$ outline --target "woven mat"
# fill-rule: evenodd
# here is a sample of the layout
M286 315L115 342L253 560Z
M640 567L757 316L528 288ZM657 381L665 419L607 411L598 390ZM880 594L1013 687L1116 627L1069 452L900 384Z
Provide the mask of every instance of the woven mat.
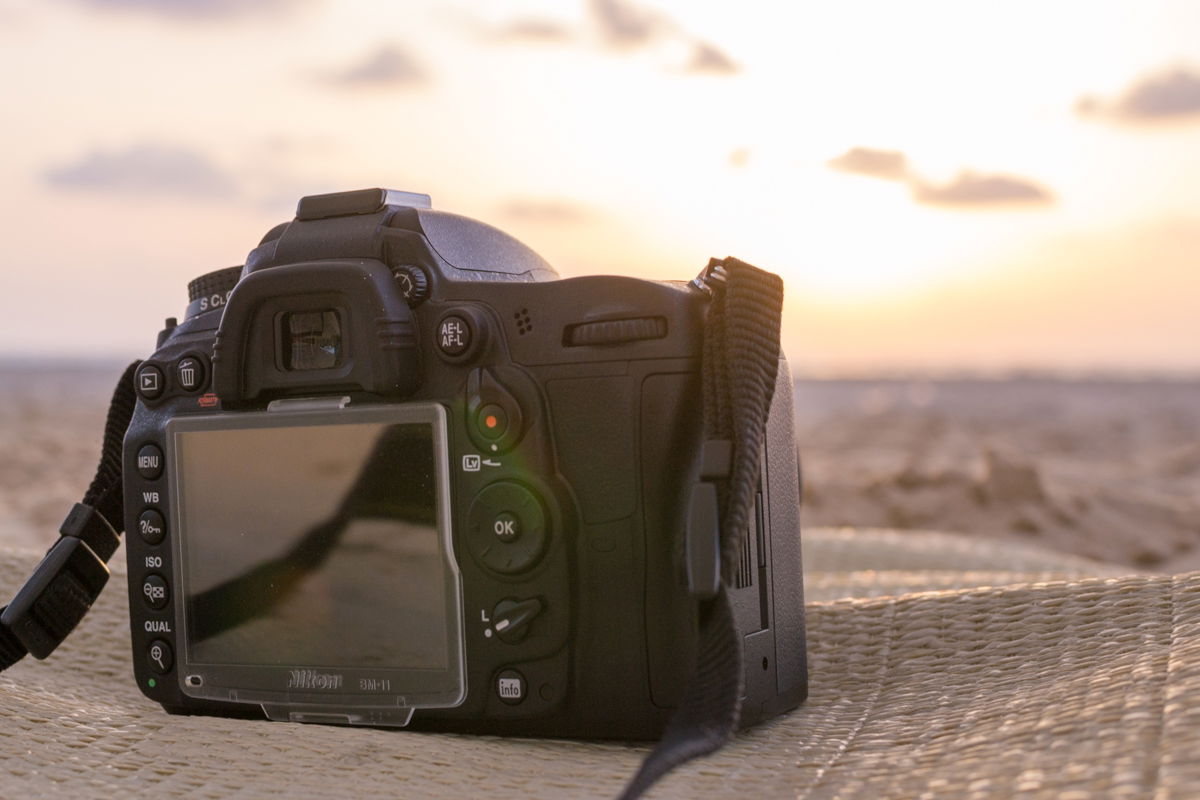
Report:
M742 734L726 749L663 780L652 798L754 797L849 798L1187 798L1200 796L1200 575L1118 577L1114 568L1040 551L946 535L818 529L805 534L812 696L802 709ZM28 659L0 677L0 797L242 797L612 797L646 751L641 745L473 737L194 717L167 717L132 686L124 591L107 591L73 637L46 663ZM36 554L0 550L0 586L7 593L33 568Z

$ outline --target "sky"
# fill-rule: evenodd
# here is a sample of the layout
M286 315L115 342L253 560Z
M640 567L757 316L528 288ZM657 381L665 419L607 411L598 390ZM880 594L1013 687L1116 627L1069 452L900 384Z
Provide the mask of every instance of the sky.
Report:
M0 0L0 74L4 75L0 212L0 356L137 358L150 354L164 317L182 315L188 279L241 261L266 230L289 217L304 194L377 186L429 193L436 208L475 217L511 232L547 258L564 277L598 273L689 279L713 256L735 255L785 277L783 345L800 374L1051 371L1196 374L1200 364L1200 3L1183 0L1120 2L808 2L643 0L375 2L348 0Z

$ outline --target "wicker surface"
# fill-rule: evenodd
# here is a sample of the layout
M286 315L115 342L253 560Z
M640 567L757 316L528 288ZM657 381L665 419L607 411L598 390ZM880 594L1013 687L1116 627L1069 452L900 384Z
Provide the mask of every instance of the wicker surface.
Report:
M1036 551L934 534L825 530L806 534L812 696L804 708L742 735L726 749L665 779L652 797L961 798L1189 798L1200 794L1200 575L1111 577L1111 567ZM641 746L440 735L165 715L132 687L124 592L109 590L72 638L47 663L27 660L0 676L0 796L297 797L602 797L615 795L644 752ZM0 585L7 593L27 574L37 558L26 551L0 551Z

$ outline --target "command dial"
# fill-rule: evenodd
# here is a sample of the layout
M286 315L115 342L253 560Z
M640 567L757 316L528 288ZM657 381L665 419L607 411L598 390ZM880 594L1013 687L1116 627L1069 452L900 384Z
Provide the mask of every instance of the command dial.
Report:
M394 269L393 274L406 301L410 307L415 307L429 297L429 278L421 267L413 265L404 265Z

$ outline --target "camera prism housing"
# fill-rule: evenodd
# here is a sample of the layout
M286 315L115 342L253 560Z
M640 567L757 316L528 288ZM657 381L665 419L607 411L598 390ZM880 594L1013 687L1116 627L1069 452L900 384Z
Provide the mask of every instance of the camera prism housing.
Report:
M684 560L690 490L700 477L703 428L700 368L708 294L692 284L597 276L562 279L534 252L494 227L431 209L427 197L378 189L303 198L295 219L271 230L242 266L193 280L185 320L169 322L135 376L138 400L122 451L134 673L142 692L171 712L503 734L655 739L680 701L696 658L698 602L686 583ZM754 512L729 592L744 651L743 726L794 708L807 696L797 465L790 372L782 358L766 430Z

